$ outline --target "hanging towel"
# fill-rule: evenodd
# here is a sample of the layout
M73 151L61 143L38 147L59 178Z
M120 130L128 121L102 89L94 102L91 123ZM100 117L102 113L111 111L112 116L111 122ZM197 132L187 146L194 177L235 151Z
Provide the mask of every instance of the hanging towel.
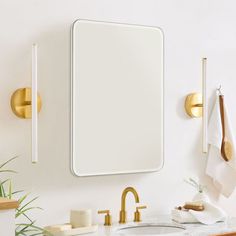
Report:
M227 162L223 159L221 155L222 135L222 128L220 108L219 97L217 93L216 97L216 101L209 121L208 132L208 143L210 144L208 157L206 169L206 174L211 177L215 186L222 195L228 197L232 194L235 188L236 184L236 159L235 144L233 135L228 115L227 107L224 102L225 129L226 136L230 144L231 142L233 155L231 160Z

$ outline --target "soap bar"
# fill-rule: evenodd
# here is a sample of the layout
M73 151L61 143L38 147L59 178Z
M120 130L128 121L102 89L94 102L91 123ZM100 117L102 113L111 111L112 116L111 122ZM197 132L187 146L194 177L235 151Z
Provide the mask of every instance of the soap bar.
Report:
M72 226L72 228L86 227L90 227L92 224L92 213L90 209L86 209L88 210L71 210L70 217L70 223Z
M67 230L71 230L72 229L72 225L70 224L61 224L63 225L58 225L46 226L44 229L49 232L51 233L55 233Z

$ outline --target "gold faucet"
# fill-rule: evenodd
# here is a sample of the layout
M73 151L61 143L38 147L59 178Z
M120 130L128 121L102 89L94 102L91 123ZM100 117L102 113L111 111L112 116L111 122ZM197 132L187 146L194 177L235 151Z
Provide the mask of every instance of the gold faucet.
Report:
M126 214L126 197L128 192L129 192L133 193L135 200L136 203L139 203L139 197L137 191L132 187L128 187L126 188L125 188L122 194L121 200L121 204L120 217L119 223L122 224L126 223L127 219Z

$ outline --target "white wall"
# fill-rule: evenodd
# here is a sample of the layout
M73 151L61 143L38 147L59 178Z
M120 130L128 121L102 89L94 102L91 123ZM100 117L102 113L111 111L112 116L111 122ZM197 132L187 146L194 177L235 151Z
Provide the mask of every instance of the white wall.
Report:
M234 64L236 60L236 39L235 14L236 2L232 0L127 0L53 0L49 1L37 0L0 0L0 144L0 150L1 160L5 160L14 155L20 155L20 159L12 166L20 172L14 178L16 188L32 191L34 195L39 195L38 205L43 207L44 211L35 212L34 216L38 219L40 225L62 223L68 220L69 209L90 207L95 210L110 208L116 221L118 217L121 191L128 185L136 187L139 193L142 202L148 205L147 215L168 213L172 207L181 204L192 197L194 190L183 182L183 178L193 174L203 176L206 157L201 154L201 120L188 118L183 109L184 98L189 92L198 91L201 87L201 57L208 56L208 82L210 95L221 82L227 97L233 122L236 117L236 112L234 94L236 72ZM72 176L69 169L69 97L70 63L70 27L73 21L78 18L159 26L164 30L165 38L165 165L163 170L157 173L99 177L80 178ZM43 100L43 108L39 118L39 162L36 166L30 163L30 121L22 120L15 117L10 108L9 103L11 94L17 87L30 86L30 69L31 45L34 41L39 44L39 90ZM231 214L236 214L235 195L228 199L222 197L218 198L219 203ZM210 183L209 179L205 179L211 195L216 201L217 195ZM133 201L130 197L128 206L133 210ZM232 122L235 129L236 123Z

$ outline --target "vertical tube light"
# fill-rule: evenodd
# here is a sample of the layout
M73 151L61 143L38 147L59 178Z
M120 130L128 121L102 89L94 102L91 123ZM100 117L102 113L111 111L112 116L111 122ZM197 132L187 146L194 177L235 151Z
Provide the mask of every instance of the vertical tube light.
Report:
M202 143L203 153L207 153L208 151L208 136L207 129L208 113L207 94L206 76L206 70L207 62L207 58L202 58L202 94L203 109L202 120L202 136L203 134Z
M38 161L38 103L37 90L38 70L37 60L38 52L38 48L37 44L33 44L32 47L32 81L31 97L32 101L31 105L32 109L32 137L31 142L32 148L31 152L32 158L32 163L37 163Z

